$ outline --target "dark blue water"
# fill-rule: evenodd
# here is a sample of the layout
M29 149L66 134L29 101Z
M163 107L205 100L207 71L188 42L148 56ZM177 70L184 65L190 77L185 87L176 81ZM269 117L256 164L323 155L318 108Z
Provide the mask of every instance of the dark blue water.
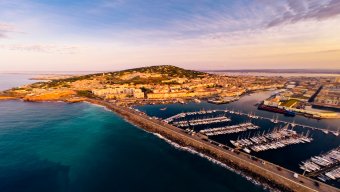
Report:
M126 122L116 115L102 108L83 103L76 104L54 103L29 103L17 101L2 101L0 107L0 192L23 191L27 192L52 191L79 191L83 192L90 191L226 191L234 192L240 191L264 191L261 187L254 184L239 175L196 155L175 148L152 134L145 132Z
M305 133L309 131L314 140L310 143L291 145L278 149L259 152L252 152L251 154L302 174L302 170L299 168L299 164L313 156L323 153L340 146L340 136L336 136L330 133L328 134L318 130L313 130L297 126L293 129L300 133ZM232 109L246 113L256 113L256 115L269 118L273 117L273 113L265 111L257 110L255 104L270 96L273 92L262 92L243 97L238 101L230 104L220 105L211 104L206 102L198 103L179 104L159 105L149 105L138 107L138 109L147 113L148 115L162 118L166 118L182 112L195 111L203 109ZM207 125L195 126L195 132L203 129L228 125L232 125L251 121L260 127L260 129L226 135L212 136L209 138L218 142L232 147L230 140L235 140L238 138L245 138L256 134L260 132L267 131L279 126L283 127L285 123L275 124L269 120L261 119L250 119L246 115L226 114L232 120L231 122L206 126ZM291 117L287 117L283 115L279 115L279 119L289 122L294 121L299 124L308 125L319 128L327 128L331 130L336 130L340 125L340 120L336 119L324 120L319 120L309 119L301 116ZM340 183L330 181L329 184L340 187ZM160 108L168 107L165 111L161 111Z
M259 116L270 118L272 118L274 114L271 112L266 111L258 110L255 104L260 102L269 97L274 92L270 91L267 91L244 96L239 100L235 102L227 104L219 105L212 104L205 102L199 103L195 103L191 102L184 105L180 104L160 105L148 105L137 108L145 112L151 116L166 118L179 113L183 112L194 111L204 109L227 109L231 110L232 109L245 113L254 113ZM291 122L294 121L297 123L311 126L319 128L323 128L331 130L337 130L340 126L340 119L327 119L319 120L311 119L301 116L291 117L287 117L279 113L279 120ZM167 110L161 111L158 109L167 107Z
M17 101L0 101L0 192L57 192L128 191L214 191L234 192L251 191L264 191L261 186L256 185L239 175L196 155L175 148L154 135L143 131L124 121L118 116L99 107L83 103L76 104L54 103L29 103ZM0 74L0 91L33 82L27 79L33 75L13 74Z

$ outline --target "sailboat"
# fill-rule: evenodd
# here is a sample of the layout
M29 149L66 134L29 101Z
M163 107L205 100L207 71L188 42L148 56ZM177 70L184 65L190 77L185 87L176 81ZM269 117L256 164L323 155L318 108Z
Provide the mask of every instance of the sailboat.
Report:
M290 124L293 129L296 125L295 122L295 118L291 124Z
M274 114L272 119L269 120L274 123L275 121L275 116Z
M335 130L333 133L335 136L339 136L339 127L336 132Z
M274 117L274 115L272 120L271 118L271 122L275 123L275 124L279 122L278 117L279 116Z

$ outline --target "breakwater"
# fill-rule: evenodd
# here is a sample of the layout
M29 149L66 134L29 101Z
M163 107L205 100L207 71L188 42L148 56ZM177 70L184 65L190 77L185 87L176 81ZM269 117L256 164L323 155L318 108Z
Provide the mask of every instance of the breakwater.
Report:
M161 134L163 136L181 145L191 147L198 151L226 164L234 168L242 171L259 181L267 183L273 188L277 188L283 191L339 191L339 190L331 186L297 174L291 171L266 161L254 157L236 150L231 149L226 146L221 147L207 139L206 139L199 134L191 135L180 129L159 120L152 118L141 113L139 113L132 109L116 105L105 101L88 99L89 102L105 106L123 117L127 120L148 131Z

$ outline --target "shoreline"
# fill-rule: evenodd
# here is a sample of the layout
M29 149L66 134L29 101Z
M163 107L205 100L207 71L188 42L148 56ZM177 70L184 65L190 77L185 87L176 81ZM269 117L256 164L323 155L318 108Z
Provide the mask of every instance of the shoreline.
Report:
M159 120L154 120L148 116L144 117L140 114L136 114L136 112L126 107L117 105L106 101L86 98L82 102L102 107L117 114L126 121L143 130L161 138L170 144L175 144L179 146L179 148L190 152L190 150L194 151L200 156L209 160L211 159L213 163L220 162L222 167L226 166L225 168L234 172L251 181L255 184L261 185L266 189L282 191L340 191L340 190L334 187L301 175L299 173L299 182L297 182L275 173L259 167L254 164L254 160L244 153L236 150L234 151L227 150L224 148L218 147L212 143L208 143L207 141L203 141L202 138L193 138L182 130L176 127L160 122L157 124L154 122ZM267 164L272 164L280 171L287 171L290 173L295 173L291 171L266 161ZM248 156L248 160L245 160L234 156L241 156L246 155ZM53 102L60 102L71 103L66 101L54 101ZM304 184L307 181L309 181L309 187ZM256 161L262 160L256 157ZM47 101L38 101L42 103ZM16 99L18 100L24 101L18 98Z
M192 149L226 165L231 168L242 172L259 182L267 184L271 188L283 191L340 191L336 188L306 177L299 175L299 179L293 180L287 176L283 176L265 168L262 168L254 163L255 160L250 158L243 159L245 154L241 152L228 151L224 149L215 146L211 143L190 136L177 128L173 128L169 125L159 124L155 123L156 120L146 119L140 115L135 114L131 111L128 111L129 109L99 100L87 100L88 102L106 107L120 116L129 122L142 129L155 134L158 134L172 142L176 143L183 147L188 147ZM280 172L288 173L292 178L294 173L294 172L270 163L271 162L266 162L267 166L273 166ZM256 161L261 160L256 157Z

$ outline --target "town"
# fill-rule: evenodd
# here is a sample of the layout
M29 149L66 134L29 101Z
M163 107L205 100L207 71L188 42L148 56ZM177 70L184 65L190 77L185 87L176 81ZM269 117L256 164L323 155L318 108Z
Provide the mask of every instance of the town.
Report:
M277 90L275 94L261 103L258 108L278 113L282 113L288 116L295 116L295 114L299 114L312 118L340 118L339 112L340 106L340 77L286 77L274 76L270 77L258 76L235 76L219 75L182 69L174 66L163 65L165 66L155 66L121 71L80 76L67 76L61 79L54 79L16 88L3 92L0 97L4 99L20 97L24 100L31 101L58 100L64 100L70 102L78 102L83 100L83 97L95 97L110 101L122 105L136 105L179 102L183 103L189 100L200 102L203 98L212 103L219 104L231 102L238 100L242 95L264 90Z
M43 81L3 91L0 95L1 100L14 99L19 99L30 102L53 101L78 102L88 102L105 106L145 129L156 133L160 133L172 140L179 141L198 150L211 150L209 154L232 166L247 170L253 174L271 180L285 188L328 189L335 191L331 186L325 185L299 174L254 156L266 151L274 151L293 146L315 143L315 138L307 131L303 132L295 130L294 126L320 131L319 128L279 120L278 117L269 118L260 116L253 111L247 113L232 109L216 109L182 112L163 119L155 116L150 116L135 107L140 106L148 106L161 103L158 113L168 111L164 104L175 103L180 106L188 102L199 104L206 104L223 107L225 103L234 102L247 96L264 92L272 93L270 97L252 106L259 109L290 116L301 115L312 118L338 118L339 78L333 77L322 77L318 78L306 77L256 76L236 76L220 75L197 71L186 70L181 68L166 65L140 68L114 72L101 73L86 75L75 75L62 78ZM337 178L338 166L324 174L329 178ZM215 140L215 137L220 137L237 134L237 138L225 140L227 143ZM270 122L270 126L260 126L258 122ZM239 122L235 122L235 117L247 119ZM331 131L334 136L339 136L339 131ZM296 181L301 182L305 184L296 184ZM279 178L284 178L283 182Z
M258 108L261 109L293 116L297 113L305 116L311 118L319 119L324 118L340 118L339 114L340 108L340 77L334 78L320 78L305 77L303 78L290 78L286 83L285 89L278 90L276 94L265 100L263 102Z

